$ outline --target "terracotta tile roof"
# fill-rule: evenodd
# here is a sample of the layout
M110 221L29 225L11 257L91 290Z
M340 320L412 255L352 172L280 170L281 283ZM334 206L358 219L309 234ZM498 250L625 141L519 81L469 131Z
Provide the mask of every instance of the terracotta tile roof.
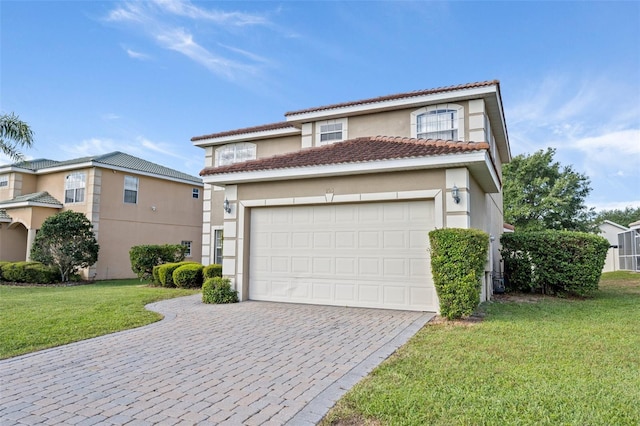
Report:
M377 136L375 137L363 137L320 147L310 148L286 154L223 166L206 168L200 172L201 176L241 172L256 171L326 165L376 161L405 158L435 156L490 149L487 142L459 142L439 140L396 137Z
M353 106L376 103L414 97L429 95L439 93L450 92L494 85L499 85L499 80L490 80L492 81L477 82L423 90L394 94L356 101L346 102L336 104L317 107L294 111L292 111L285 113L285 117L313 112L328 110Z
M216 133L200 136L191 137L191 141L194 142L200 140L223 137L237 135L254 133L266 131L290 128L293 129L298 129L290 123L286 122L278 122L274 123L256 126L233 130Z

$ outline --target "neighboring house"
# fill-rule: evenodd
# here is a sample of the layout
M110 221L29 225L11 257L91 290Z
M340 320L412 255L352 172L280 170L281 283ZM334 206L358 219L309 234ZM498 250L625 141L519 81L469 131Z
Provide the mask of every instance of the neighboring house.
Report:
M620 269L640 272L640 221L637 221L629 224L629 229L618 234L619 266Z
M618 238L618 234L628 230L628 228L608 220L605 220L599 225L600 235L609 241L610 245L602 272L608 272L620 270Z
M191 142L205 150L205 169L200 173L205 183L203 250L204 264L222 262L224 275L232 279L241 299L430 311L438 311L438 301L430 270L428 231L441 227L478 228L493 236L482 289L483 301L490 297L492 290L491 271L499 269L498 241L503 229L501 165L511 160L509 143L498 80L405 93L288 112L283 122L194 137Z
M189 258L201 259L203 184L200 178L164 167L121 152L107 154L64 161L57 161L41 159L0 166L0 260L17 261L28 259L36 233L46 218L58 212L69 210L84 213L91 222L100 247L98 263L82 272L85 279L114 279L134 277L129 258L129 251L132 246L144 244L183 244L189 246Z

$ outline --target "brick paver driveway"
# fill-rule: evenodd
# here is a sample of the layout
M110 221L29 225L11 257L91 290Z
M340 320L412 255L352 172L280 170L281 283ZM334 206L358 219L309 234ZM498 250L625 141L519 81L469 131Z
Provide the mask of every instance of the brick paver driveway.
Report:
M124 424L139 425L152 424L309 425L318 422L338 398L415 333L433 314L412 312L259 302L247 302L229 305L206 305L201 303L199 294L152 304L150 308L165 314L165 320L151 325L6 360L0 362L0 424Z

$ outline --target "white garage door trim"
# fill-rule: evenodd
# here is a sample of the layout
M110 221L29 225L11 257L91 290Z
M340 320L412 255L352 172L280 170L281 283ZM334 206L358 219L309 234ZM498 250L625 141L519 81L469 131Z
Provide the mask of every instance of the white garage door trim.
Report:
M433 200L311 205L256 208L252 210L250 236L249 298L255 300L427 311L436 311L438 302L432 282L428 254L428 231L435 227L435 208Z

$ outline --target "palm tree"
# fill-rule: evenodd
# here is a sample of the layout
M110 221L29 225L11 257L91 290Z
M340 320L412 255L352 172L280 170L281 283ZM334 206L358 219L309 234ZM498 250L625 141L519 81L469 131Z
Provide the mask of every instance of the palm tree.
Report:
M17 149L20 147L31 147L33 143L33 132L26 122L21 121L17 115L12 114L4 114L0 115L0 151L11 159L17 161L24 160L24 155Z

